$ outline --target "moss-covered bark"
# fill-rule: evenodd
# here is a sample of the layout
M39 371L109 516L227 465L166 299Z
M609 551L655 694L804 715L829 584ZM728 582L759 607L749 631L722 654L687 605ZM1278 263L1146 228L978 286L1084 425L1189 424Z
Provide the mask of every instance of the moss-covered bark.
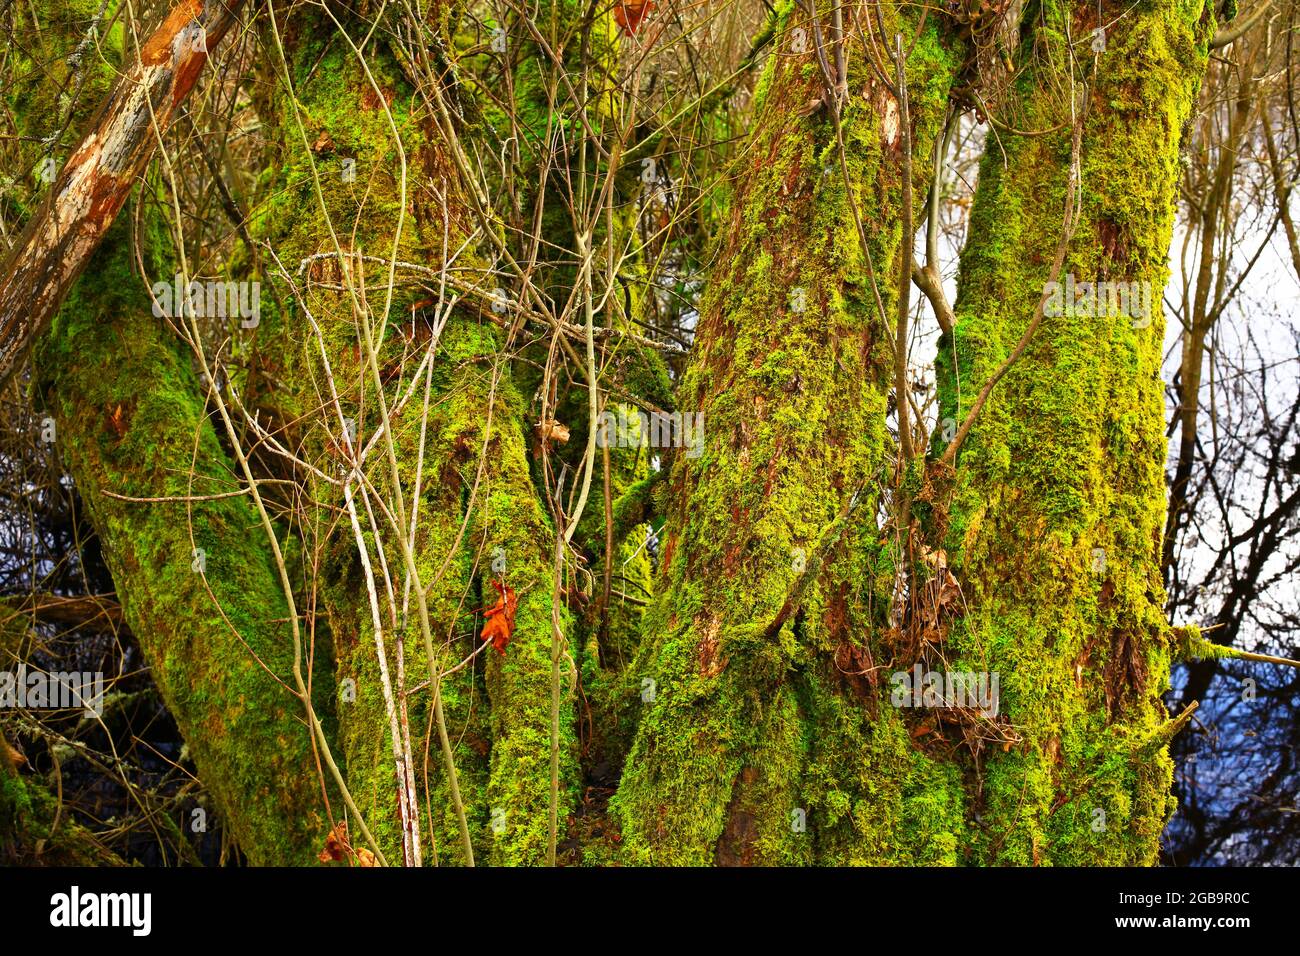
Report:
M5 742L0 739L0 866L123 866L121 858L97 842L94 834L73 819L68 807L61 807L57 798L41 781L21 773Z
M849 49L848 101L842 116L843 159L870 253L864 254L845 183L835 131L825 105L809 114L809 104L823 92L811 23L786 8L776 50L760 86L755 133L740 172L731 218L708 290L678 407L704 416L705 446L699 458L679 456L669 488L674 504L662 553L660 597L648 614L638 673L654 682L614 804L631 861L674 864L940 861L953 858L952 832L961 828L952 772L911 751L902 721L880 708L880 689L870 670L869 622L880 617L876 575L888 566L871 517L880 486L887 483L892 442L886 427L892 306L896 299L904 154L897 103L854 42ZM936 19L883 9L886 41L902 31L907 51L914 185L923 196L930 156L958 61ZM773 627L806 566L816 572L794 615ZM835 523L860 488L862 500L845 527ZM823 32L828 32L830 5L819 5Z
M485 277L457 172L439 131L433 98L415 92L414 65L384 39L365 46L365 68L338 30L359 38L368 24L346 18L339 26L317 12L302 12L280 25L297 107L282 87L273 104L280 150L267 181L275 187L257 213L256 232L270 240L297 288L281 280L289 376L296 384L305 424L302 448L324 471L350 482L379 598L382 639L377 644L360 554L338 485L315 482L316 498L327 506L315 533L328 540L325 601L338 650L338 677L355 685L356 698L340 704L340 727L350 788L387 858L400 861L401 821L390 720L378 664L381 645L389 667L390 698L408 711L421 815L430 807L435 821L432 844L440 862L465 862L458 825L429 705L429 657L393 519L414 520L413 559L426 598L437 671L449 670L480 645L473 612L494 602L495 550L505 559L504 582L518 594L516 629L504 656L490 651L442 682L442 702L475 854L496 863L538 863L546 857L550 784L549 755L553 529L534 492L526 455L525 410L504 355L512 345L488 309L496 282ZM560 819L576 795L576 765L572 702L562 705ZM353 423L360 446L371 444L362 467L371 500L369 514L343 444L343 418ZM392 428L391 462L364 328L369 325ZM437 7L426 25L430 36L444 35L446 8ZM387 297L388 259L400 260L392 301ZM454 295L459 301L439 334L433 328ZM355 180L343 176L343 160L355 161ZM430 350L431 375L416 371ZM396 675L399 656L404 661L405 687ZM393 582L395 601L386 596L385 577ZM568 612L560 609L561 631L568 630Z
M999 673L1002 714L1021 740L1008 748L986 746L975 767L971 863L1151 864L1172 805L1161 693L1168 679L1169 650L1159 566L1165 448L1160 370L1163 323L1160 312L1175 201L1180 131L1192 110L1206 60L1212 13L1201 0L1159 0L1131 6L1103 3L1104 52L1094 52L1095 4L1050 2L1026 8L1023 54L1027 68L1017 88L1024 128L1058 131L1036 136L1003 135L986 153L961 268L955 337L940 343L941 382L948 415L962 421L982 384L1010 354L1043 294L1062 227L1071 152L1065 30L1073 37L1077 87L1090 83L1081 151L1082 206L1060 281L1148 283L1150 311L1049 309L1026 351L993 392L960 452L945 543L963 588L966 614L955 622L945 647L953 669Z
M145 282L132 274L126 223L121 223L73 290L37 352L37 391L56 421L59 450L90 512L128 622L202 778L249 861L265 865L309 862L316 833L322 832L321 791L300 702L291 687L292 656L286 603L255 511L244 497L184 502L185 497L224 494L238 487L238 479L207 417L203 393L189 361L162 320L151 316ZM136 502L116 498L172 497L180 501Z
M58 449L88 507L129 623L201 775L236 840L254 864L304 863L311 858L312 831L320 829L320 786L297 695L286 686L292 668L286 606L255 512L245 497L195 501L136 502L124 498L178 498L227 493L239 486L233 466L208 419L204 394L189 358L166 323L152 315L147 281L134 273L133 239L137 239L153 278L172 274L157 209L147 208L117 223L36 349L35 395L56 421ZM50 71L71 71L63 55L72 49L98 5L90 2L43 35ZM61 123L60 110L41 111L30 101L20 115L37 124ZM106 83L113 70L97 58L84 66ZM104 51L120 55L121 32L107 36ZM131 219L139 224L139 235L131 236Z

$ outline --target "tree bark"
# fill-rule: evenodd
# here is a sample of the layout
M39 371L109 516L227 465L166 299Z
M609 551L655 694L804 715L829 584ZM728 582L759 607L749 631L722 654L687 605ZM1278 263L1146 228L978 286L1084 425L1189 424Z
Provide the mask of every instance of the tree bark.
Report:
M962 586L964 609L943 647L950 668L1000 674L1000 718L1015 736L1000 747L990 738L974 749L979 783L971 794L971 862L990 864L1153 864L1164 824L1173 808L1167 741L1174 729L1159 698L1168 681L1170 650L1160 570L1166 444L1160 372L1163 324L1160 306L1175 206L1180 130L1194 108L1214 19L1207 5L1160 2L1132 8L1103 4L1104 51L1091 44L1099 13L1093 4L1052 2L1026 8L1018 98L1024 111L1017 125L1038 135L1001 134L986 150L960 274L956 331L939 342L940 380L947 415L963 422L976 392L1011 352L1044 295L1068 200L1072 123L1082 110L1081 205L1060 282L1147 283L1148 310L1074 306L1048 311L1025 351L996 387L961 449L950 505L931 516ZM1074 39L1076 100L1071 112L1066 36Z
M165 132L202 71L210 50L215 49L233 23L241 0L181 0L152 34L99 113L12 250L0 279L0 383L5 382L29 345L44 331L61 302L112 224L153 155L160 134Z
M660 564L659 597L648 613L636 674L654 682L614 803L630 860L657 864L863 862L952 861L954 847L915 826L910 834L898 828L928 804L940 820L953 814L949 771L911 753L903 721L881 708L866 627L883 622L880 581L893 561L871 518L889 474L893 444L886 427L887 395L895 364L891 346L893 306L897 301L905 149L899 101L855 45L846 81L847 98L838 134L820 62L836 63L829 4L818 4L818 23L795 11L780 26L776 50L760 83L753 146L743 162L717 270L711 278L678 408L703 415L706 441L699 458L679 456L669 488L674 503ZM857 26L889 51L901 32L906 52L913 182L922 192L930 176L929 162L959 58L939 23L889 9Z
M288 372L308 413L303 447L326 471L347 476L352 466L341 426L352 421L359 448L371 445L359 474L350 475L372 572L382 593L384 565L396 586L392 596L379 594L381 633L377 640L358 548L347 521L325 515L326 606L335 640L339 679L356 683L356 700L340 704L340 732L354 795L388 856L399 861L403 821L388 705L378 662L381 648L390 665L391 700L408 710L419 810L433 806L438 823L423 855L447 863L468 863L436 717L428 711L434 683L439 683L450 751L475 857L503 865L544 861L548 830L553 527L538 502L526 455L525 409L504 356L513 344L490 312L495 280L484 271L472 212L431 92L415 93L410 71L421 69L383 41L366 48L366 70L346 42L324 43L339 28L364 33L348 20L341 27L316 14L302 14L280 26L304 131L286 94L274 104L287 183L267 206L255 232L268 239L281 260ZM477 611L495 602L494 579L518 594L515 631L504 653L489 650L447 679L440 678L481 646ZM561 707L561 820L576 796L576 742L571 699ZM426 591L433 651L432 668L417 607L419 590ZM317 483L317 499L340 508L340 489ZM418 581L405 564L398 534L410 537ZM381 387L392 428L389 456L379 397ZM388 262L398 260L394 296L387 300ZM428 13L437 30L448 11L439 5ZM355 182L344 179L343 160L355 161ZM435 364L430 378L417 371L426 356ZM399 655L406 678L405 691L395 675ZM569 613L560 608L561 630L568 633Z

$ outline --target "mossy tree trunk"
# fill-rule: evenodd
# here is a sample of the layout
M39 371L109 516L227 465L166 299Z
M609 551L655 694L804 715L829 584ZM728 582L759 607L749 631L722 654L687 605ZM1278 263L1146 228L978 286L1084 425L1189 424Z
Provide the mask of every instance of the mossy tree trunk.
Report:
M475 854L500 864L539 863L547 855L550 794L550 695L554 528L537 498L526 455L525 411L508 360L514 335L490 309L499 280L486 272L478 252L489 244L475 229L435 100L416 83L439 83L430 67L383 38L366 45L365 61L335 33L364 36L367 24L308 12L279 25L295 98L282 83L275 105L280 156L287 180L258 212L256 226L286 266L280 274L290 369L307 423L303 452L336 482L316 481L317 499L326 505L316 532L327 556L325 605L336 645L339 685L355 689L355 698L340 702L340 737L358 806L390 862L400 860L404 815L392 736L394 706L409 729L418 810L437 807L432 850L443 863L469 861L441 748L445 735L457 772L456 784ZM515 632L505 654L490 651L442 682L443 731L430 711L431 668L419 603L425 593L434 673L450 670L481 645L474 612L496 602L495 580L518 594ZM577 790L572 701L561 704L561 821ZM445 39L447 9L431 9L427 29ZM350 428L366 458L357 475L345 433ZM377 592L380 632L377 640L366 575ZM362 534L354 538L345 500L351 494ZM415 576L403 555L402 536L408 536ZM399 260L390 298L387 262ZM561 607L558 626L567 634L570 613Z
M829 5L821 4L819 29L800 13L785 13L773 58L760 84L752 147L743 162L723 249L709 286L678 407L703 416L706 442L699 458L679 456L669 483L673 504L655 605L648 614L637 673L653 684L614 804L631 860L666 864L860 862L952 859L953 847L910 825L920 799L940 817L959 820L959 807L947 801L948 772L911 753L902 721L880 707L868 641L871 622L881 620L877 576L892 563L872 521L881 485L889 485L892 444L886 421L907 145L899 121L901 105L858 50L853 48L839 132L827 105L812 105L825 94L815 46L819 30L829 38ZM922 196L959 57L936 22L884 8L881 21L890 49L898 32L905 41L913 185ZM798 613L780 617L791 598L797 598Z
M1015 729L1016 744L982 746L972 798L973 863L1152 864L1173 803L1170 792L1172 766L1165 748L1171 728L1159 695L1167 686L1170 652L1160 570L1166 444L1160 371L1163 336L1161 305L1175 204L1181 130L1194 108L1213 18L1206 3L1161 0L1132 7L1103 3L1104 44L1094 42L1098 8L1090 3L1041 3L1026 8L1019 99L1027 129L1058 130L1037 136L1004 135L986 151L960 274L956 330L938 346L946 415L964 421L981 387L1012 352L1045 292L1067 205L1073 117L1082 113L1079 208L1060 283L1138 283L1144 298L1125 307L1065 302L1048 309L1023 355L995 388L959 453L946 538L947 554L962 585L965 608L945 644L951 669L999 673L1001 717ZM1075 60L1073 87L1063 82L1071 52Z
M246 497L228 497L241 483L235 464L219 442L192 358L165 320L153 316L147 285L172 274L171 246L155 196L148 192L118 221L37 346L33 392L55 421L56 445L89 510L128 623L228 828L254 864L301 864L310 861L316 836L324 827L320 783L300 701L290 679L292 665L287 606L257 514ZM70 71L66 59L98 5L82 2L51 19L39 45L55 70ZM60 109L28 102L20 115L32 122L54 126L32 131L43 134L58 130ZM91 70L91 88L108 84L114 71L106 63ZM121 57L122 31L116 28L104 38L103 50ZM137 242L150 277L134 273Z

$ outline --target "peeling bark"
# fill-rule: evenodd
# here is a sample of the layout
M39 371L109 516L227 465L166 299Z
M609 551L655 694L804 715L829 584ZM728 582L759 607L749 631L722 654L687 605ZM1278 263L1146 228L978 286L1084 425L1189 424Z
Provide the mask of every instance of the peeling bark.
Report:
M208 58L234 22L241 0L181 0L148 39L131 69L121 79L16 243L0 277L0 383L7 379L30 345L44 330L118 214L153 155L160 135L166 131L178 108L191 91Z

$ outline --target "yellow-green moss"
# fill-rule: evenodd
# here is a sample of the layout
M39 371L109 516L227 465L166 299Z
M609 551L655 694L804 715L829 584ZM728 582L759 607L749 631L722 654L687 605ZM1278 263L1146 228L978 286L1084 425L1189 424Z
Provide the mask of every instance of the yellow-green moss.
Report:
M861 690L842 678L835 656L861 652L870 640L878 548L869 515L891 450L885 420L890 351L871 283L873 273L887 312L895 297L902 160L896 137L882 125L880 101L888 95L859 56L850 58L852 100L843 112L844 162L868 238L870 263L861 247L840 168L839 149L825 108L800 118L822 83L809 67L813 54L791 55L790 21L780 35L733 208L732 222L706 295L689 370L679 392L679 409L704 414L705 448L701 457L678 459L669 490L677 504L665 535L659 597L645 617L646 636L634 673L655 681L655 700L646 703L613 809L621 823L629 861L666 864L840 862L892 862L953 857L961 826L961 792L954 777L912 750L900 717L880 711L878 689ZM922 30L908 60L917 189L922 189L958 57L932 20ZM860 486L866 500L794 615L771 640L764 636L822 533ZM918 20L890 9L885 16L913 34ZM904 833L889 828L901 819L914 824ZM793 826L801 810L807 829Z
M1193 107L1205 61L1212 16L1204 4L1181 2L1102 7L1108 30L1082 140L1082 209L1061 280L1151 282L1152 322L1117 314L1046 316L1024 355L992 393L959 457L946 545L964 589L967 612L954 626L946 647L979 668L1001 674L1001 708L1024 742L989 753L980 770L972 863L1147 864L1155 861L1160 831L1171 810L1171 764L1164 748L1149 749L1167 718L1159 698L1168 676L1168 650L1158 558L1164 506L1160 304L1176 194L1179 131ZM1039 137L1005 135L985 156L960 274L955 345L946 336L938 348L944 415L964 419L982 382L1004 361L1035 311L1061 231L1070 153L1070 130L1059 128ZM1098 13L1087 4L1046 3L1028 8L1023 50L1026 68L1016 90L1022 126L1044 129L1067 124L1069 107L1060 94L1066 16L1084 77L1092 77L1091 31Z

